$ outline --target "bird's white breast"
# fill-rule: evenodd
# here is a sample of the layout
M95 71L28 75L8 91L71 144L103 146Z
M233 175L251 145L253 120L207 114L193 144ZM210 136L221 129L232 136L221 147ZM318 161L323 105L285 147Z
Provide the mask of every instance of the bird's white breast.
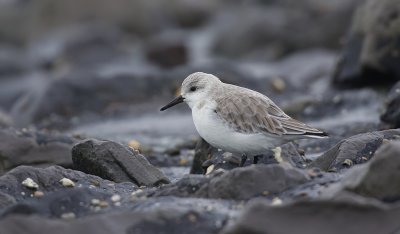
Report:
M192 107L192 115L195 126L200 136L210 144L217 148L219 148L233 153L260 154L271 148L276 147L279 143L276 138L268 137L262 133L248 134L237 132L222 121L214 111L216 106L216 103L212 101L206 101Z

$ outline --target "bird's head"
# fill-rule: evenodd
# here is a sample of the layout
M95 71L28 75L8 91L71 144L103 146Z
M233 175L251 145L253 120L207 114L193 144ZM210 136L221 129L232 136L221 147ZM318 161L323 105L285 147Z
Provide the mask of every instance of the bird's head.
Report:
M181 94L167 105L161 108L161 111L165 110L169 108L182 102L186 102L191 108L199 102L208 98L216 87L221 84L221 81L214 75L201 72L197 72L188 76L183 82L181 88Z

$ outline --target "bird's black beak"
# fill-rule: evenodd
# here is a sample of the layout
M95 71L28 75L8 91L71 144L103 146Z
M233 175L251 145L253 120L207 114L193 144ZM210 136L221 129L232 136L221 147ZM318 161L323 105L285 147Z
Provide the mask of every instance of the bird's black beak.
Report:
M159 110L162 111L163 111L171 107L183 102L184 100L184 99L181 95L179 96L166 105Z

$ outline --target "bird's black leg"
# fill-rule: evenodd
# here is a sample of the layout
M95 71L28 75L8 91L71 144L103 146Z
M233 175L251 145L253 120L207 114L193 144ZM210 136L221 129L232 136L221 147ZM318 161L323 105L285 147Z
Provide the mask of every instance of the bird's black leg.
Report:
M261 155L255 155L253 158L253 164L257 164L259 159L260 156L261 158Z
M242 154L241 161L239 165L240 167L244 167L243 166L245 163L247 159L247 155L246 154Z

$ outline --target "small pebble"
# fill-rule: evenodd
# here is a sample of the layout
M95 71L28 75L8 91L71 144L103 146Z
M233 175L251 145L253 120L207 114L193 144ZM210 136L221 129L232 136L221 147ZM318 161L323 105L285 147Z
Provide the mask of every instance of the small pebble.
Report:
M104 208L109 206L109 203L105 201L100 201L100 203L98 205L99 207Z
M33 196L39 198L44 196L44 193L41 191L35 191L33 194Z
M71 180L67 178L62 178L59 182L63 185L61 186L68 187L74 187L75 185L75 183Z
M98 199L92 199L91 202L92 205L96 206L100 204L100 200Z
M214 165L210 165L208 168L207 166L206 175L210 175L209 174L214 171L214 167L216 167Z
M353 161L349 159L345 159L342 164L346 166L352 166L353 165Z
M138 190L132 192L131 195L132 196L137 196L144 191L142 189L138 189Z
M183 158L181 158L179 162L180 167L181 166L185 166L189 164L188 163L189 161L187 159Z
M283 161L282 156L281 158L281 154L282 150L281 147L277 147L271 150L274 152L274 156L276 160L278 163L282 163Z
M139 142L136 140L131 140L128 142L128 146L133 149L138 150L140 149L140 144L141 146L140 142Z
M63 213L61 216L62 219L71 220L71 219L75 219L76 217L75 213L71 212L67 212L69 213Z
M262 194L264 196L268 196L270 193L267 191L263 191Z
M22 180L22 185L23 185L28 188L33 189L38 189L39 187L39 185L34 181L30 178L26 178L23 182Z
M196 215L193 214L189 214L188 217L189 221L193 223L197 221L197 219Z
M91 185L98 186L96 187L100 186L100 182L96 180L91 180L90 182L93 184Z
M121 196L117 194L115 194L111 197L111 201L115 203L120 201L121 200Z
M273 89L278 92L282 92L286 89L286 85L285 81L279 78L272 80L271 84L272 84Z
M271 206L278 206L282 204L282 200L280 198L276 197L272 199Z
M369 159L367 157L363 157L361 158L363 161L367 161Z

